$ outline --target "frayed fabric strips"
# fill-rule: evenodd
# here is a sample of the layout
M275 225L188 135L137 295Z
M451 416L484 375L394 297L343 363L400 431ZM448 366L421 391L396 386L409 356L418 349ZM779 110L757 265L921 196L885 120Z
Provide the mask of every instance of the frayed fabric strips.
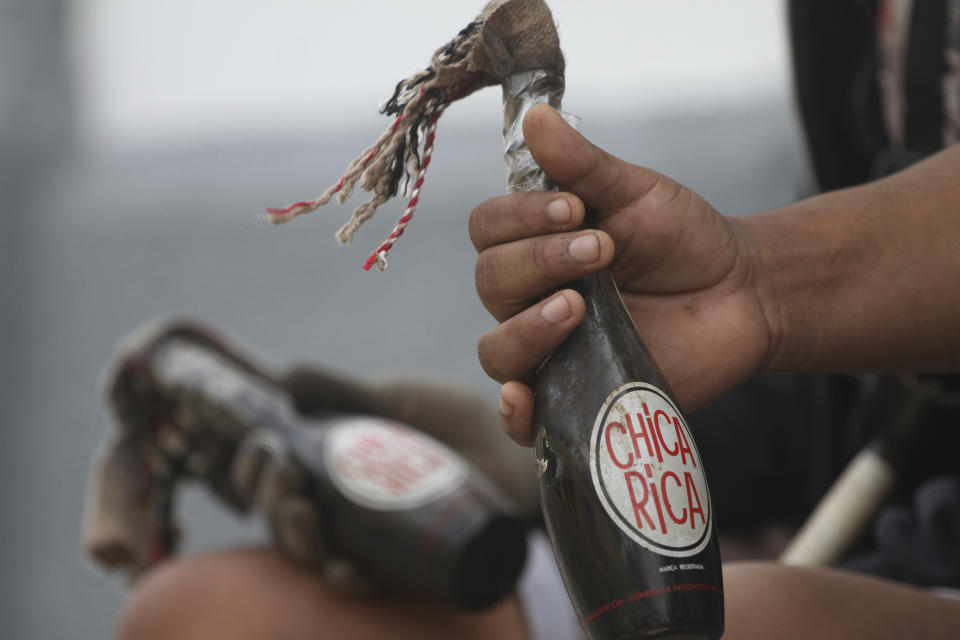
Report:
M527 152L518 123L526 108L511 108L507 97L515 103L518 97L527 108L536 102L548 102L558 108L563 91L564 61L551 13L543 0L494 0L448 43L434 53L429 67L400 81L396 86L392 96L381 105L380 112L395 119L390 127L348 165L339 181L317 198L267 210L271 223L283 223L323 206L335 196L343 204L357 187L372 194L370 199L358 207L335 235L341 244L349 244L358 228L373 216L378 207L399 194L409 198L406 208L390 234L367 259L363 268L368 271L375 263L380 271L387 269L386 255L409 225L419 201L427 169L431 160L438 120L450 104L486 86L503 85L507 121L504 130L507 144L508 184L517 185L518 181L510 177L517 170L523 170L523 187L532 188L540 183L530 175L539 171ZM537 95L523 94L515 78L530 78L535 74ZM525 156L520 166L510 156L510 149Z

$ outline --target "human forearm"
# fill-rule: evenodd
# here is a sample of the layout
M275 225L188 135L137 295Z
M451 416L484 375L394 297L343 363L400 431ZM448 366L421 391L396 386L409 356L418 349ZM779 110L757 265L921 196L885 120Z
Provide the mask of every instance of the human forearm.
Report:
M960 146L955 146L902 173L867 185L821 195L778 210L744 218L740 222L756 258L758 280L773 338L767 369L785 371L833 370L837 371L896 370L945 371L960 370Z

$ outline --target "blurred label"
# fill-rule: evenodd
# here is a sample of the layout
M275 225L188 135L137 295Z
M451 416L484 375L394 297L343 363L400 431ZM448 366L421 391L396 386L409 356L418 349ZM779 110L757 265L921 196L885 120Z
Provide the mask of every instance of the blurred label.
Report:
M444 496L458 487L467 476L467 467L456 455L440 443L421 433L388 421L368 418L358 418L342 422L333 428L328 438L325 455L331 478L336 486L346 497L360 505L374 510L395 510L413 508Z

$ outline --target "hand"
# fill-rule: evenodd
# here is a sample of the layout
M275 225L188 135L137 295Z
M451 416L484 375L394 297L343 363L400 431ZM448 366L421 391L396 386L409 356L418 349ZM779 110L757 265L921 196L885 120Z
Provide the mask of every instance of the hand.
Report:
M383 377L356 379L320 368L297 366L278 377L275 381L290 394L298 411L304 415L343 412L378 416L414 427L446 444L483 472L508 494L523 515L533 516L537 510L537 493L529 453L506 445L502 437L496 437L496 412L472 392L448 383L408 377ZM354 595L367 595L378 587L347 558L339 555L324 540L321 513L305 492L310 480L283 439L269 429L255 429L246 435L238 447L230 471L230 484L244 505L255 508L266 516L274 543L286 556L301 565L322 573L327 584L339 592Z
M181 480L191 478L206 484L215 496L243 512L252 509L265 516L276 546L289 558L324 575L331 587L346 593L368 593L375 585L325 540L321 512L312 493L315 479L290 448L292 440L268 426L256 427L244 421L220 420L216 407L223 398L210 400L202 393L172 391L157 380L154 355L171 341L185 341L236 371L240 378L250 375L261 384L285 391L301 415L341 413L377 416L414 427L446 444L483 472L513 499L521 514L532 517L537 505L537 494L530 453L510 446L496 434L497 412L468 390L419 377L359 379L313 367L297 367L276 376L249 358L217 330L192 321L152 322L121 341L104 377L105 394L117 427L94 463L84 534L87 549L100 564L136 577L176 551L175 488Z
M360 379L310 366L296 366L278 380L292 396L298 411L306 415L334 411L372 415L409 425L438 440L461 455L509 495L523 517L537 518L540 510L536 479L530 471L534 462L530 452L513 447L500 436L497 428L498 414L489 402L471 390L449 382L417 376L382 375Z
M248 507L256 506L266 517L274 543L285 556L300 565L322 573L327 585L340 593L357 596L367 595L377 591L377 586L347 558L331 553L325 543L320 511L304 491L309 481L301 467L297 465L286 443L274 433L266 429L256 429L247 434L238 447L230 469L230 482L237 496Z
M473 210L470 220L470 236L479 254L476 267L476 285L483 304L501 324L479 339L479 358L488 375L503 383L500 401L502 427L520 444L532 443L533 394L529 386L535 368L582 321L586 303L576 291L566 289L547 295L565 283L610 266L627 308L684 409L692 410L708 404L759 370L772 349L773 336L758 284L748 228L740 220L724 217L694 192L659 173L616 159L587 141L550 108L541 105L528 111L523 130L534 159L565 192L511 194L486 201ZM587 206L598 214L598 230L579 230Z

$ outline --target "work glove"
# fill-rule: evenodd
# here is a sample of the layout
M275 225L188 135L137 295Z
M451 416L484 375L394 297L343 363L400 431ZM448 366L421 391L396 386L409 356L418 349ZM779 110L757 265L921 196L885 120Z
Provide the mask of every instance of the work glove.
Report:
M243 433L204 427L236 450L228 466L210 464L217 456L184 450L183 435L168 425L144 427L141 409L119 390L117 369L134 354L167 335L185 335L215 348L290 394L297 411L304 415L354 413L375 416L406 424L436 438L471 462L515 501L521 514L536 515L536 483L529 451L512 445L500 432L494 409L470 392L449 384L397 376L360 380L315 367L298 366L281 375L273 375L254 364L211 329L183 322L150 327L122 345L108 374L108 397L119 427L102 449L95 464L87 507L85 541L88 551L102 564L133 577L175 551L180 529L173 521L173 491L177 478L170 474L171 463L206 483L218 497L240 511L260 511L266 518L274 545L286 556L301 565L320 572L333 587L348 593L365 593L375 588L357 568L325 545L320 511L304 491L309 480L284 439L267 429L255 428Z

